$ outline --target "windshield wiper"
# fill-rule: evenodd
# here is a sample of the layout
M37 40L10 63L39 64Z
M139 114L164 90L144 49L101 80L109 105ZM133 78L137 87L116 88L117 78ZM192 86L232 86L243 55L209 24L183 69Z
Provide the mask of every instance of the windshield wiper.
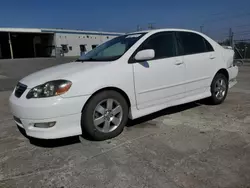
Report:
M77 59L76 62L80 62L91 61L113 61L121 57L120 55L118 56L112 56L106 57L92 58L93 57L86 59Z
M90 59L77 59L76 62L80 62L91 61L96 61L96 59L92 58L88 58Z

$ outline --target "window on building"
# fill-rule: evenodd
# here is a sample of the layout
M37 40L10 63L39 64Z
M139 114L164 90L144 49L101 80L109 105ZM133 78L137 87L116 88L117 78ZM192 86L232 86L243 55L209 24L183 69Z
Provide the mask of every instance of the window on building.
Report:
M96 48L98 45L92 45L92 49Z
M86 52L87 50L86 49L86 45L80 45L80 51L82 52Z
M60 45L62 46L62 50L64 53L68 53L68 45L64 44Z
M69 50L72 51L72 46L69 46Z
M114 39L102 44L98 46L94 49L89 52L85 55L78 59L80 61L91 59L93 61L112 61L117 59L121 57L126 51L130 49L130 47L134 45L145 33L142 33L138 34L126 35L115 38Z
M155 53L155 59L163 58L167 58L172 57L176 55L176 51L174 39L174 36L172 32L165 32L163 33L158 33L150 37L142 46L140 50L149 49L154 49Z

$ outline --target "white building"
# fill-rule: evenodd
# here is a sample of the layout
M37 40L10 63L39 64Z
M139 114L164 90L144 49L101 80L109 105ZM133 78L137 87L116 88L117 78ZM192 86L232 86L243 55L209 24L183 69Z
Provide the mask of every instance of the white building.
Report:
M15 58L43 57L73 56L79 56L83 53L87 52L94 48L98 45L106 41L123 34L123 33L108 32L92 31L74 30L58 29L41 29L19 28L0 28L0 59Z

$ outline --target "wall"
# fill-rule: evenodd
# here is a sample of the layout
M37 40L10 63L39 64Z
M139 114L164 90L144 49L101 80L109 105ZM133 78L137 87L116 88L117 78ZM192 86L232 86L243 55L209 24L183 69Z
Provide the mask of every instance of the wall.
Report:
M68 52L63 55L66 56L80 56L80 45L86 45L86 50L88 51L92 50L92 45L98 45L111 39L116 37L117 36L109 35L105 35L87 34L76 34L60 33L56 33L55 36L56 45L57 47L61 47L62 44L68 44ZM69 47L72 47L72 50L69 49Z

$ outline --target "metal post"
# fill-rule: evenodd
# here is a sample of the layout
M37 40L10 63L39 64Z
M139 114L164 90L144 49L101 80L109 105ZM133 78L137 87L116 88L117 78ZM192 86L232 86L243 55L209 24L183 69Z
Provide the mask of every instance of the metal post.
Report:
M9 43L10 47L11 57L11 59L14 59L12 45L10 32L8 32Z
M247 51L248 48L245 44L245 48L244 59L246 59Z
M36 40L35 41L36 37L35 35L33 38L33 47L34 53L34 57L36 57L36 48L35 44Z

